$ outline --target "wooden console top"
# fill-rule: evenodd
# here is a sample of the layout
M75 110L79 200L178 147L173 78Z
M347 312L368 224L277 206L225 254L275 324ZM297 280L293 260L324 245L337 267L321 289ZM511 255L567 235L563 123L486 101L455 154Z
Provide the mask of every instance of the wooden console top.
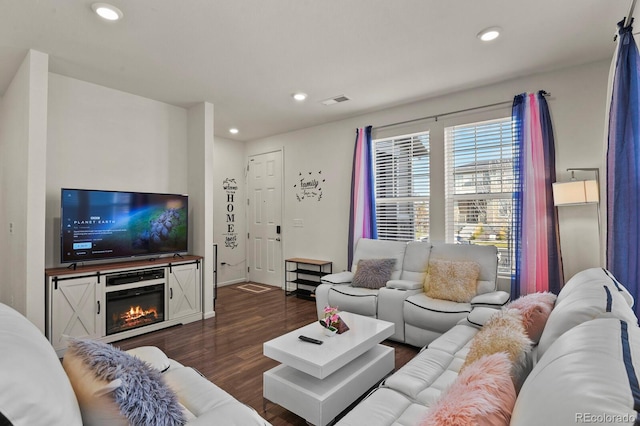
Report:
M184 255L181 257L166 257L138 260L122 261L118 262L94 264L77 266L75 269L67 267L49 268L45 269L45 276L59 276L100 271L119 269L126 269L142 267L164 266L175 263L180 263L199 260L203 260L203 256L191 255Z

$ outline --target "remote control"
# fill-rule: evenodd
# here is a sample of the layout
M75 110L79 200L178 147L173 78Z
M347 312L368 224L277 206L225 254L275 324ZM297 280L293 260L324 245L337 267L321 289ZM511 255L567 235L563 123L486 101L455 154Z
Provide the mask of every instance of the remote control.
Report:
M305 336L304 335L300 335L299 338L300 340L311 343L317 344L319 345L323 343L323 341Z

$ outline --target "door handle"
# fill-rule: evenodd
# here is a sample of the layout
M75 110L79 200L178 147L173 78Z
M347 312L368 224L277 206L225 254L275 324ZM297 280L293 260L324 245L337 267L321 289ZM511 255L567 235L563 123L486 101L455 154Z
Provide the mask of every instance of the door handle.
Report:
M278 237L274 240L279 241L280 241L282 240Z

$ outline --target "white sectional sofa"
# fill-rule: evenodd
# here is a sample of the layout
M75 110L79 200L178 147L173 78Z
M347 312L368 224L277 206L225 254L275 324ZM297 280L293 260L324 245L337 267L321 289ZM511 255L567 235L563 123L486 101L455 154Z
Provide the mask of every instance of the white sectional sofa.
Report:
M45 425L51 426L97 425L125 425L129 423L118 412L108 412L117 388L123 385L117 379L98 388L94 379L86 377L72 365L63 366L51 345L40 331L22 315L9 306L0 304L0 375L2 383L0 387L0 425L22 426ZM256 411L237 400L192 369L166 357L159 349L152 347L143 347L130 350L129 354L141 359L153 369L157 368L161 378L176 396L188 425L222 425L226 426L269 425ZM165 419L155 417L154 421L145 421L137 424L173 424ZM88 384L80 395L77 385L80 380ZM72 386L71 376L76 387ZM67 361L68 352L63 362Z
M593 268L578 273L563 287L547 320L538 344L528 353L526 367L520 370L522 384L508 421L513 426L530 425L563 426L583 423L615 425L636 425L640 406L640 389L637 376L640 371L640 329L632 309L633 297L609 272L601 268ZM447 388L455 382L475 337L487 321L498 312L479 308L422 350L416 357L393 374L337 423L339 426L420 425L432 411Z
M330 305L342 310L389 321L395 323L395 333L391 339L419 347L426 345L450 329L461 319L465 318L472 308L481 306L499 308L505 305L509 300L509 294L503 291L497 291L497 249L493 246L468 245L424 242L405 242L377 240L363 238L357 242L351 271L341 272L325 276L316 290L316 305L319 318L322 318L324 306ZM429 264L432 259L439 259L455 261L473 261L479 263L480 271L477 283L477 295L468 302L457 302L432 298L423 293L423 285ZM379 289L372 289L353 286L352 282L361 259L396 259L395 268L385 286Z

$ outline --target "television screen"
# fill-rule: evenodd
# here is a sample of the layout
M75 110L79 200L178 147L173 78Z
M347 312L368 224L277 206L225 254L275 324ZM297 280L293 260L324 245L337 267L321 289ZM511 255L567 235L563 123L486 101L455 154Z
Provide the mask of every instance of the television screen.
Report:
M186 253L188 248L187 235L188 195L128 192L62 188L61 193L61 262L67 263L139 256L149 256L176 253Z

